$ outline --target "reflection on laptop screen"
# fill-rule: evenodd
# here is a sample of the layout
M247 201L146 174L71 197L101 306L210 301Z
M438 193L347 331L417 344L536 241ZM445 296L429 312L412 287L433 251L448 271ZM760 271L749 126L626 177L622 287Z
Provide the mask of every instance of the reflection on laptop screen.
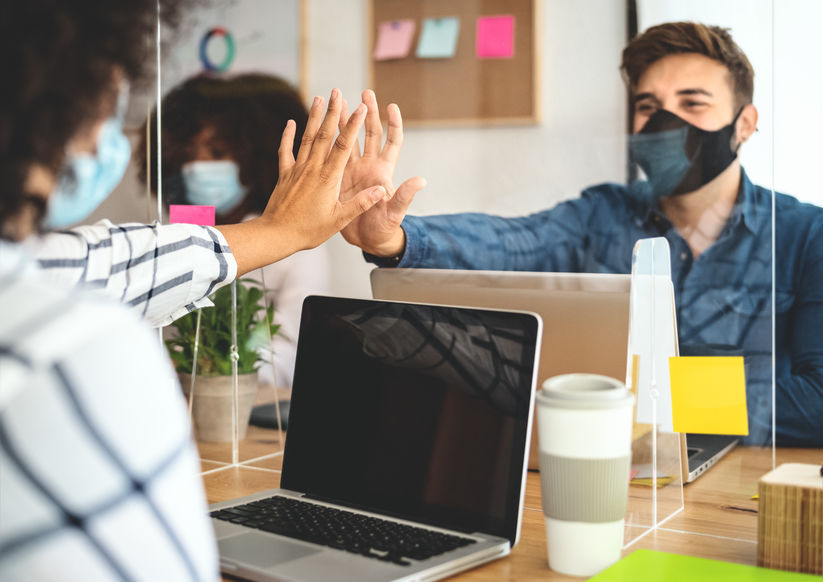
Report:
M309 297L304 304L281 486L328 500L463 531L483 531L512 539L516 528L518 495L523 469L539 325L537 317L522 313L319 297Z

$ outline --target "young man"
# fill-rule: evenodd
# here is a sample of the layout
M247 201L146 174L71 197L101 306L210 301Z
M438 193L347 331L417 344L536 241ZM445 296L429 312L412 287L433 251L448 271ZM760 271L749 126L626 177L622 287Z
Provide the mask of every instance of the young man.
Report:
M670 244L681 350L691 353L743 353L745 357L750 435L745 442L758 445L771 443L772 405L772 307L775 313L776 398L777 444L823 446L823 352L820 331L823 327L823 210L750 183L736 154L757 128L757 110L752 104L753 72L749 61L725 29L688 22L657 25L632 41L623 52L622 69L632 92L634 106L633 133L629 138L629 153L648 178L630 185L604 184L588 188L576 199L530 216L507 218L478 214L420 217L404 216L412 197L401 193L355 220L342 232L348 241L364 249L367 259L380 266L618 273L630 273L633 244L640 238L664 236ZM775 301L772 305L772 202L774 203Z

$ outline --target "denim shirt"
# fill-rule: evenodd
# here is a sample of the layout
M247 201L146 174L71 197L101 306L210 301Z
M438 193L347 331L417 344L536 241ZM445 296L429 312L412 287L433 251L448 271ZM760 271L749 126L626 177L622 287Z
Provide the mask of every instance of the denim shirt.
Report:
M523 217L510 218L474 213L421 217L407 216L402 225L406 235L406 249L398 267L609 273L630 273L633 246L638 239L662 236L669 240L681 352L714 354L720 345L744 355L749 423L748 445L765 445L772 441L772 191L752 184L743 171L738 199L723 231L714 243L695 260L688 245L659 208L635 200L624 185L604 184L585 189L580 198L561 203L551 209ZM823 446L823 235L823 209L775 192L775 290L774 295L776 364L775 410L777 443L783 445Z

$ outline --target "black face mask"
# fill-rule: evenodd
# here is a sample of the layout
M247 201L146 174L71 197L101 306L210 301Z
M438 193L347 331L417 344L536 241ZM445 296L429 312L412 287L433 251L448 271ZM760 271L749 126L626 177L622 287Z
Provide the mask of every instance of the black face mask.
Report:
M742 107L730 124L716 131L708 131L700 129L667 110L660 109L650 117L640 132L629 136L629 153L631 161L639 165L648 178L648 182L636 183L631 190L634 194L651 202L663 197L693 192L711 181L729 166L737 157L736 151L730 148L736 122L741 112Z

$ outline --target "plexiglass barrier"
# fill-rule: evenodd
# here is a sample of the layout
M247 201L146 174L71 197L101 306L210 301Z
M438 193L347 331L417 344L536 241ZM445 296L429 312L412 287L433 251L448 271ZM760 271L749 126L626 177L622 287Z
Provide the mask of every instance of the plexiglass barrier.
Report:
M798 114L811 110L823 92L801 69L797 39L815 36L795 33L821 11L814 1L779 4L770 0L749 3L743 12L736 0L671 3L638 1L634 15L621 3L601 0L580 20L580 6L545 0L546 9L536 15L540 115L527 126L435 123L407 127L395 181L421 173L430 184L409 209L409 215L427 215L469 211L517 218L553 208L554 219L528 231L539 239L539 261L501 267L482 262L496 247L490 233L460 244L485 249L470 261L472 270L496 268L589 273L593 281L566 291L579 294L605 273L632 275L627 373L614 373L637 391L633 481L625 537L628 548L641 547L649 531L713 535L743 556L751 555L757 539L758 480L775 466L787 462L818 464L823 460L823 397L819 369L822 324L816 310L819 304L818 217L812 144L803 142L820 121ZM330 1L265 3L242 0L202 9L167 46L160 77L162 149L150 124L133 133L146 136L148 180L160 189L161 205L193 202L185 194L204 168L226 182L224 209L253 190L264 200L272 190L275 174L260 187L246 161L259 158L270 171L280 130L253 115L261 107L258 95L270 93L274 76L297 90L299 110L316 94L325 95L339 86L353 107L372 76L379 23L371 20L370 1L352 5ZM654 95L653 111L664 109L705 132L727 131L730 161L720 175L725 194L683 220L678 195L650 199L635 196L655 189L631 187L655 177L642 168L643 141L626 138L642 131L651 115L635 90L627 96L617 63L633 16L638 33L663 22L694 21L727 28L754 70L752 98L712 91ZM673 425L668 369L670 355L743 360L746 434L734 435L739 442L700 468L689 469L690 447ZM206 471L243 463L277 470L282 439L277 429L251 425L243 439L237 434L229 444L198 439ZM371 296L367 266L360 252L337 238L322 247L320 259L306 271L328 273L327 284L309 291L336 295ZM288 400L288 364L273 363L274 373L258 372L255 402L273 404L272 424L279 404ZM690 510L713 498L724 499L724 523L687 516ZM280 278L261 275L266 304L286 313ZM240 221L256 211L253 204L218 213L218 220ZM242 154L255 136L266 142L267 156ZM410 288L409 300L435 300L433 288ZM413 50L405 57L380 61L380 68L392 67L417 58ZM242 338L225 342L224 355L242 351ZM296 343L297 328L275 333ZM152 95L136 117L150 112L157 100ZM796 205L779 192L800 196L808 205ZM199 350L203 342L205 309L201 314ZM277 24L283 30L264 30L262 22ZM238 376L236 410L243 390ZM809 127L806 136L793 132L796 127ZM510 256L533 256L516 248ZM795 106L799 94L809 107ZM508 245L521 235L500 238ZM511 308L530 308L526 299ZM722 112L709 120L706 110ZM458 232L459 219L447 223ZM484 92L480 85L462 90ZM234 122L237 111L247 118Z

